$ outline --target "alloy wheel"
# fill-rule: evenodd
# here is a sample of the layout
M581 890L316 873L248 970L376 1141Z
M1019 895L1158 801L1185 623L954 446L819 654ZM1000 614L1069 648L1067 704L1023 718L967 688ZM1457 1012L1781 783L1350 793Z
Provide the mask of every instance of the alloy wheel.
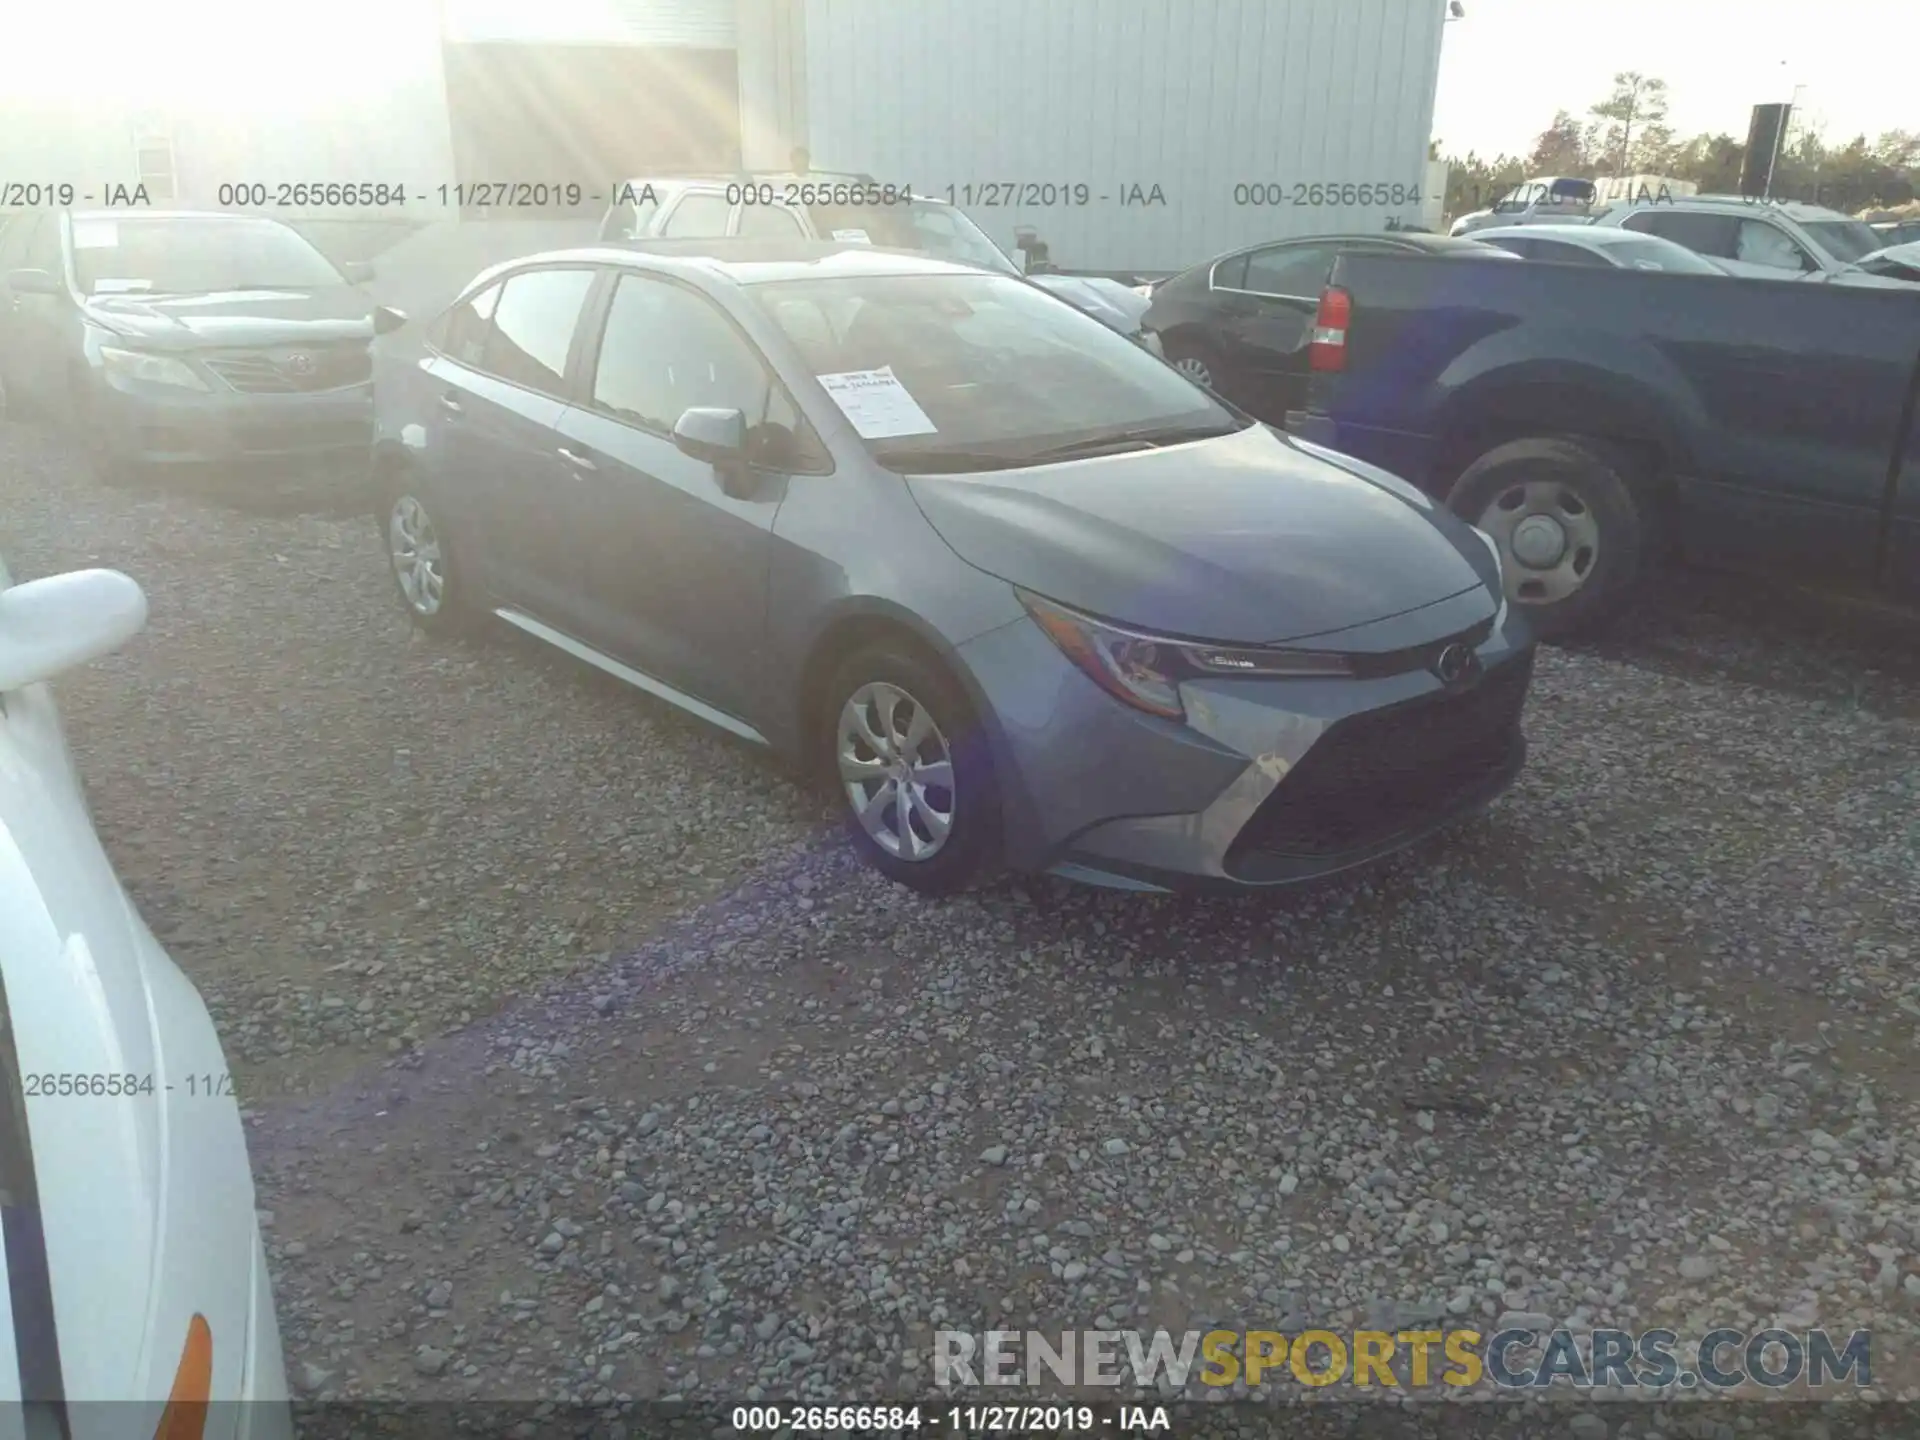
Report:
M388 531L390 557L396 579L408 606L421 617L432 617L440 611L445 588L444 553L425 506L413 495L402 495L395 502L390 513Z
M1504 489L1482 513L1477 523L1502 549L1508 598L1520 604L1539 605L1560 602L1580 590L1591 576L1599 553L1600 527L1593 510L1574 487L1555 480L1532 480Z
M956 806L953 758L950 744L930 711L905 690L887 682L873 682L859 687L843 706L837 729L836 760L847 799L861 828L886 854L911 862L926 862L942 851L950 838Z
M1191 380L1209 389L1214 387L1214 379L1210 370L1204 361L1197 357L1189 355L1181 357L1174 362L1174 368Z

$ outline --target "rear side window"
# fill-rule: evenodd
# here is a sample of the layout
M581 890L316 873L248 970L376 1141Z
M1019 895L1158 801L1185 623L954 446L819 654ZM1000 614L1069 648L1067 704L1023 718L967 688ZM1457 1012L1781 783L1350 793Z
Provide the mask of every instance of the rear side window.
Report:
M798 217L790 210L782 206L744 205L741 211L738 235L744 237L773 237L790 239L803 237L805 233Z
M42 269L57 277L65 273L61 255L59 215L50 211L42 215L37 226L28 237L25 267Z
M1258 252L1249 259L1244 284L1245 289L1267 295L1318 298L1326 286L1336 253L1332 247L1309 245Z
M1622 228L1655 235L1676 242L1697 253L1735 260L1739 217L1671 210L1648 209L1631 214L1622 222Z
M1248 256L1237 256L1222 262L1214 269L1212 276L1212 284L1217 288L1242 289L1244 285L1248 264Z
M661 204L648 185L645 193L635 200L623 201L612 208L602 226L600 238L604 240L615 240L644 238L653 219Z
M1576 246L1553 241L1536 240L1531 242L1535 253L1531 258L1558 263L1608 268L1612 268L1608 260L1592 251Z
M477 368L481 365L495 307L500 297L501 287L497 282L452 308L436 327L438 334L432 338L434 345L450 358L462 364Z
M668 217L661 234L666 237L712 238L725 236L732 207L724 195L712 192L693 192L684 197Z
M485 345L483 368L504 380L559 398L565 398L564 381L568 358L580 313L594 279L591 269L558 269L523 272L508 279L494 313L494 323Z

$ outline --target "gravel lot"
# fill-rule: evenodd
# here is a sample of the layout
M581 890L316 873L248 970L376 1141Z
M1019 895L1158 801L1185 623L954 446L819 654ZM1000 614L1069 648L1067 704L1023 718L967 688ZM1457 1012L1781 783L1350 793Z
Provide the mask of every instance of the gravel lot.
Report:
M1724 582L1686 581L1636 630L1599 648L1542 654L1525 779L1491 816L1361 878L1242 900L1142 899L1029 880L946 905L918 901L842 861L821 803L756 756L565 660L509 640L455 648L416 641L391 595L369 520L241 514L190 500L84 489L47 436L0 430L0 551L22 579L89 562L122 567L149 588L151 628L124 652L61 683L62 705L102 832L143 912L213 1005L245 1093L291 1376L318 1397L871 1399L921 1388L932 1328L1391 1325L1526 1312L1583 1326L1873 1326L1880 1393L1908 1397L1920 1291L1920 640L1911 626L1817 616Z

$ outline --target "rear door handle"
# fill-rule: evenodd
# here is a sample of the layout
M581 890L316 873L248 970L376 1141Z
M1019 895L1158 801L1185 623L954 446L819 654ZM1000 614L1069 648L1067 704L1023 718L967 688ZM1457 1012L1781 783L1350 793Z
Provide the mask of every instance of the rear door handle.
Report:
M439 399L439 405L446 413L456 416L463 414L463 406L455 397L449 394L443 394Z
M585 472L591 472L597 470L597 464L590 458L576 452L565 446L560 446L557 452L561 457L578 470Z

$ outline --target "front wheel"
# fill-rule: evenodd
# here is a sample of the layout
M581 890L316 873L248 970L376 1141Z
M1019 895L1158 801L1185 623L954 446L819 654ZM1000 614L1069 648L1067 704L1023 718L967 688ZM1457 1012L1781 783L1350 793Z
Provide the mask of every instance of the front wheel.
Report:
M902 647L882 646L863 649L840 664L827 690L828 708L819 727L831 750L824 767L843 800L848 836L863 860L888 878L929 895L950 895L971 887L998 866L1000 809L993 768L983 732L959 684L942 667Z
M1536 635L1550 640L1593 629L1615 618L1631 600L1640 574L1647 525L1618 460L1598 447L1572 439L1531 438L1503 444L1472 462L1448 495L1449 509L1490 535L1501 549L1507 599L1528 616Z

